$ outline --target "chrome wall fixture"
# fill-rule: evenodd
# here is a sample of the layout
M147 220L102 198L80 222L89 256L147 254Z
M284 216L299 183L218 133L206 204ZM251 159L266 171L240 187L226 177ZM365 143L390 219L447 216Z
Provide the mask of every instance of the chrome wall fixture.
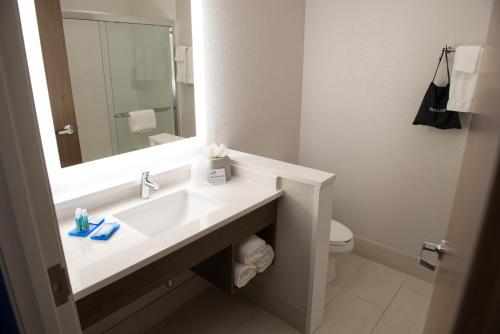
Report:
M454 47L447 46L444 48L442 48L442 51L446 51L448 54L456 52L456 51Z
M152 109L156 112L155 113L165 112L168 111L172 109L171 107L160 107L158 108L154 108ZM130 117L130 116L128 112L126 113L122 113L114 115L115 118L126 118Z

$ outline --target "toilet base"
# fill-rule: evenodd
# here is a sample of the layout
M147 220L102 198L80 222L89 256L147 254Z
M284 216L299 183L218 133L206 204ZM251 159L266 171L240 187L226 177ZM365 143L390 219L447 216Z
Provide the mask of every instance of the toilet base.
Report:
M335 258L333 254L334 253L329 253L328 267L327 270L327 284L329 284L333 282L336 276L336 271Z
M329 259L328 263L327 278L327 283L329 284L335 280L336 274L336 266L335 262L346 256L351 253L354 247L354 242L350 240L345 246L340 246L340 251L338 246L330 246Z

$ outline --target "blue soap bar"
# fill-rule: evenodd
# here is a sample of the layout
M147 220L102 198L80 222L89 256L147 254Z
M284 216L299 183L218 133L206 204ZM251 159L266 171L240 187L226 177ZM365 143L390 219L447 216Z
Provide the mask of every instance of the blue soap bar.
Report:
M76 237L85 237L87 236L103 223L106 220L103 218L94 219L90 218L92 222L89 222L89 230L85 231L78 231L76 228L68 232L68 235Z
M115 222L111 222L113 223L104 223L91 237L91 239L96 240L107 240L119 229L120 225Z

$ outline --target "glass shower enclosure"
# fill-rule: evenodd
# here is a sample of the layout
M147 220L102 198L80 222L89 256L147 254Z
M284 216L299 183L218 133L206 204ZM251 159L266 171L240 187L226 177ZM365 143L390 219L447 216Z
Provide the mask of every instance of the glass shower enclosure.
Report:
M149 146L149 136L160 133L176 134L174 106L174 92L172 84L171 46L169 44L170 33L168 27L122 23L114 23L106 22L106 31L110 81L113 99L113 120L116 131L117 149L120 154ZM128 112L142 109L152 109L156 110L157 126L155 130L145 133L130 133L128 123Z
M174 25L144 24L130 18L132 22L116 22L111 15L109 21L101 20L88 15L85 20L71 11L63 11L65 34L76 113L80 136L83 160L88 161L112 155L133 151L151 146L149 137L161 133L178 135L175 96L175 81L173 51ZM128 121L130 112L153 108L156 118L156 128L137 133L131 133ZM80 43L87 42L87 47Z

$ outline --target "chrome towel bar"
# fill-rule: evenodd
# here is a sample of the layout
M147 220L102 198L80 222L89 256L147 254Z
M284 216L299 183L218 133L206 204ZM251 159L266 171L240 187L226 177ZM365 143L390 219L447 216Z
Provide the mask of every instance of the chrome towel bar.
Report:
M159 108L154 108L152 109L156 112L154 113L164 112L168 111L172 109L171 107L157 107ZM127 111L126 113L122 113L114 115L115 118L126 118L130 117L129 113Z

